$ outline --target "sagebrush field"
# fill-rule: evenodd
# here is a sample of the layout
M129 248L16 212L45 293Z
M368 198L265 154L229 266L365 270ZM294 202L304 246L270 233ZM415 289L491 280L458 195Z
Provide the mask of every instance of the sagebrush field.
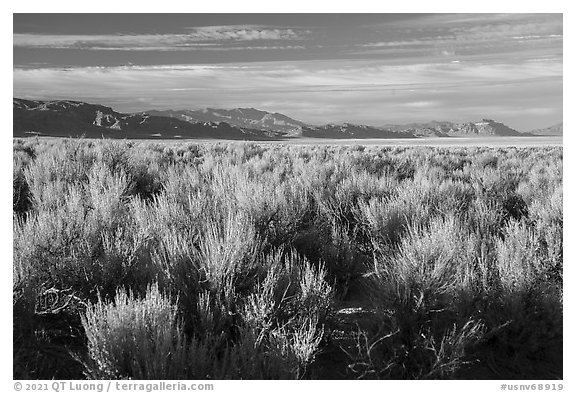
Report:
M563 261L562 148L295 146L246 144L173 144L75 140L13 140L13 248L14 379L132 378L137 379L291 379L351 378L413 379L430 378L547 379L562 378Z

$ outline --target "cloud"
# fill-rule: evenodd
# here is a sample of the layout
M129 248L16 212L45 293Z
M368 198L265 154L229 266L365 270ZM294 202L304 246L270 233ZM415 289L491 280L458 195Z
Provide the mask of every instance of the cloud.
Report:
M414 102L409 102L404 104L404 106L411 108L424 108L437 107L440 103L437 101L416 101Z
M563 36L562 14L511 14L445 15L439 14L425 16L412 20L410 26L399 23L376 24L370 27L367 41L356 43L356 50L349 52L360 56L393 55L402 55L406 57L423 57L437 55L451 56L463 54L470 55L484 55L492 53L512 54L536 48L561 51Z
M187 33L179 34L135 34L125 35L117 34L95 35L61 35L17 33L13 35L13 47L64 49L107 50L147 50L162 51L185 50L213 50L234 49L239 47L223 47L223 45L260 41L299 41L310 31L291 28L277 28L264 26L232 25L230 26L210 26L190 28ZM274 49L283 47L280 45L270 45ZM258 49L266 48L266 46L254 46Z
M450 29L458 41L479 41L509 39L513 39L513 37L521 36L534 39L551 38L562 38L562 20L557 18L549 18L542 20L532 20L518 21L515 23L487 23L468 26L457 26Z
M351 61L308 61L248 63L208 65L178 65L64 68L14 69L14 86L16 90L24 87L37 88L44 86L61 91L70 88L75 92L84 84L91 90L100 91L107 83L126 90L126 94L130 94L131 89L202 89L213 90L214 92L236 90L250 92L258 90L274 92L291 91L358 91L451 89L458 88L464 89L487 85L505 85L535 81L562 79L562 64L553 60L521 62L516 64L480 63L469 62L401 65L386 65L376 61Z
M276 28L268 26L244 25L229 25L225 26L210 26L190 28L191 34L198 40L234 40L241 41L264 40L293 40L300 39L302 33L309 33L309 31L298 32L293 28Z

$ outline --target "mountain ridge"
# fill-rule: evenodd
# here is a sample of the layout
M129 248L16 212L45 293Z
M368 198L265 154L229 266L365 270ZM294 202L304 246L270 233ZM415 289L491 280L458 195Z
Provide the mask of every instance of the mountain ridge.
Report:
M531 136L536 134L519 132L501 123L488 118L473 122L458 123L447 121L434 121L401 125L387 124L380 126L372 126L349 123L317 125L310 125L277 112L272 113L253 108L243 108L225 109L207 108L198 110L151 110L133 113L124 113L118 112L107 106L71 100L53 100L47 101L13 98L14 127L12 136L21 137L34 135L66 137L72 136L145 139L152 138L170 139L175 138L190 139L201 138L252 140L266 140L300 138L363 139L373 138L378 139L429 138L515 136Z
M544 128L536 129L535 129L530 132L534 135L543 136L563 136L563 122L560 122Z
M13 137L19 137L36 135L64 137L73 136L77 137L82 136L92 138L96 137L145 139L150 138L183 138L248 139L252 140L271 139L268 135L254 130L237 128L225 122L215 123L206 122L190 123L174 118L149 115L145 112L135 113L120 113L107 106L66 100L42 101L13 99Z
M238 127L242 127L265 131L269 131L280 132L288 134L297 134L303 127L307 126L304 122L300 122L280 113L273 113L260 110L253 108L240 108L226 109L207 108L199 110L168 110L164 111L154 110L147 112L157 116L164 116L175 117L190 122L199 122L203 121L219 123L223 121Z
M496 121L492 119L483 118L479 121L471 122L457 123L449 121L438 121L434 120L429 122L417 123L409 123L405 125L394 125L388 124L380 127L384 129L397 130L401 129L410 132L416 136L425 137L469 137L492 136L530 136L530 133L522 133L515 130L502 123Z

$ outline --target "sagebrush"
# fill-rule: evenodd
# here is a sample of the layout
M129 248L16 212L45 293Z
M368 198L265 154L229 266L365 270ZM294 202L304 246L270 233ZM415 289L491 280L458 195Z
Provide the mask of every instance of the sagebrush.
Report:
M13 177L14 257L13 266L14 378L252 379L331 378L539 378L562 378L563 251L562 148L466 148L330 146L290 146L247 143L167 144L146 142L79 140L15 140Z

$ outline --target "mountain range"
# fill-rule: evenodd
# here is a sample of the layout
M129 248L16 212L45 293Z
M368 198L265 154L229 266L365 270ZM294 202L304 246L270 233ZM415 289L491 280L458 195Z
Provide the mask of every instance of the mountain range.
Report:
M189 122L169 117L151 115L145 112L130 114L119 113L106 106L90 104L76 101L34 101L18 99L13 99L13 137L20 137L37 135L62 137L119 138L147 139L152 138L198 138L245 139L256 140L269 138L258 131L236 127L224 122Z
M550 126L546 128L538 129L531 131L532 134L540 136L562 136L563 134L563 122L560 122L560 123Z
M219 109L208 108L200 110L168 110L162 111L154 110L146 113L155 116L168 117L175 118L192 123L206 122L211 123L219 123L224 122L238 127L283 134L286 136L298 135L301 129L307 126L306 124L279 113L271 113L252 108Z
M489 119L474 122L458 123L439 121L401 125L388 124L376 127L346 123L340 124L328 124L320 126L310 125L279 113L272 113L252 108L187 110L156 110L134 113L120 113L106 106L67 100L43 101L13 98L13 137L40 136L105 138L154 139L191 139L198 138L207 139L268 140L298 138L320 138L353 139L380 138L384 139L401 138L424 138L553 135L562 135L562 123L533 133L521 133L499 122Z

